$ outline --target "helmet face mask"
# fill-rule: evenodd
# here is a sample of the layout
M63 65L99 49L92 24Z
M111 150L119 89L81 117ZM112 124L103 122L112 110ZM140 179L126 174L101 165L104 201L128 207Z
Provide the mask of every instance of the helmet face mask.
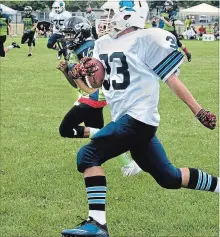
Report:
M62 1L55 1L52 6L53 11L58 14L60 14L65 11L65 3Z
M100 19L96 19L96 31L99 37L109 33L112 29L112 27L111 22L113 17L115 13L116 12L112 9L106 9L105 11L104 9L104 14L102 15Z
M173 9L173 2L171 0L167 0L164 4L165 10L169 11Z
M85 18L77 16L73 17L72 17L65 21L64 25L64 29L61 31L65 34L64 39L67 43L67 45L68 49L73 50L84 42L87 38L91 37L91 26L89 22Z
M30 16L32 12L32 7L28 6L27 5L24 9L25 14L26 16Z
M119 12L119 0L111 1L113 0L108 0L106 3L105 2L101 8L103 11L103 15L98 19L96 19L96 25L95 23L96 29L96 31L99 37L109 33L112 29L112 27L111 22L114 15Z

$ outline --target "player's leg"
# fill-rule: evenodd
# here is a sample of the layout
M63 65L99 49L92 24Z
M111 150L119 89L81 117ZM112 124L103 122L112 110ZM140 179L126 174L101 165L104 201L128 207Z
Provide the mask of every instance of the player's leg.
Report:
M6 40L6 36L0 36L0 57L5 57L5 54L8 53L11 49L16 48L20 48L20 47L17 43L13 42L12 43L12 44L4 48L4 44Z
M78 126L83 122L84 122L88 113L90 106L85 104L80 104L78 105L74 105L70 110L65 116L60 125L59 130L61 136L67 138L83 138L88 137L87 134L86 132L85 134L85 127L83 126Z
M85 115L85 122L84 120L85 128L85 136L90 138L95 134L102 128L104 127L104 123L103 108L94 108L88 105L87 112Z
M28 34L24 33L21 39L21 44L25 44L28 39Z
M28 53L28 57L31 57L32 55L32 46L34 38L35 32L31 32L30 34L29 32L28 39L28 45L29 49Z
M61 38L63 36L61 36L57 34L52 34L48 40L47 46L49 49L53 49L57 51L58 51L58 59L61 59L62 53L62 49L58 46L57 41L57 40Z
M13 43L5 48L5 53L9 52L11 49L16 48L20 48L20 46L15 42L11 42Z
M98 38L97 32L96 31L96 27L94 25L92 28L92 34L95 40L99 39Z
M162 145L158 139L154 137L149 144L145 154L141 154L138 150L133 153L131 150L132 156L143 170L151 174L160 186L167 189L178 189L182 187L192 189L207 191L212 191L219 192L219 178L208 174L197 169L191 168L177 168L170 162ZM146 159L142 159L143 156Z
M0 36L0 57L5 57L5 53L4 44L6 40L6 36Z
M83 223L80 227L62 231L63 236L80 236L84 229L84 235L93 236L97 236L97 233L100 233L100 236L107 237L109 236L107 229L106 222L105 206L106 202L106 193L107 189L106 180L103 168L101 166L104 162L125 152L131 148L129 147L135 147L144 139L147 143L154 135L156 128L142 123L134 119L127 115L125 115L115 122L110 123L93 136L92 141L87 145L80 149L77 156L77 164L79 172L84 173L84 178L86 189L89 206L89 219Z
M62 46L62 52L64 56L64 59L67 60L68 56L68 54L67 45L65 41L63 41L61 42Z
M197 190L214 192L220 193L219 180L220 182L219 177L214 176L205 172L200 170L201 169L193 168L180 168L182 176L182 187L185 188Z
M32 42L34 48L36 45L36 41L37 33L35 31L33 35L33 39Z
M176 32L177 31L172 31L174 32L170 32L176 37L177 41L177 43L178 47L182 49L187 57L188 61L191 62L191 58L192 58L191 54L187 49L185 46L185 45L182 44L178 38L178 36Z
M103 129L104 123L103 112L103 108L94 108L90 107L88 110L88 113L84 116L86 116L86 118L84 122L86 127L85 126L84 133L84 137L88 137L92 138L92 136L98 132L102 127ZM131 159L126 152L117 157L117 159L122 167L122 172L124 176L131 176L135 175L141 171L140 167L136 164L136 162Z

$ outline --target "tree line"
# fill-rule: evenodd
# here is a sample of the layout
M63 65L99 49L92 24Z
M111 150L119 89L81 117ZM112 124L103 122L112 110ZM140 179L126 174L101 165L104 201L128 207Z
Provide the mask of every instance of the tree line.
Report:
M54 1L37 1L34 0L30 1L0 1L0 3L1 3L16 10L23 11L25 6L30 6L35 10L42 10L51 9L52 5ZM66 8L70 11L74 12L79 10L80 11L85 11L86 8L90 6L93 8L98 8L102 6L104 2L107 2L105 0L101 0L95 1L91 0L85 1L79 1L67 0L65 2L66 4ZM183 8L191 7L197 5L202 2L197 1L187 0L183 1L179 0L174 2L177 8L180 7L185 7ZM148 3L150 8L154 8L158 6L163 6L163 5L165 1L149 1ZM203 2L214 6L219 7L219 1L212 1L208 0L210 1L203 1Z

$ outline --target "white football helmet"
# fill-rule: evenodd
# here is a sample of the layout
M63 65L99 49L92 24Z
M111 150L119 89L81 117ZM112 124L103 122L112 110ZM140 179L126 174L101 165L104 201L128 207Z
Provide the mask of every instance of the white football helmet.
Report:
M135 27L143 29L149 12L149 8L147 3L146 0L135 0L133 1L120 1L119 12L115 14L111 21L111 30L109 34L112 38L116 38L120 32L124 31L126 29L131 27Z
M52 11L58 14L61 14L64 10L65 12L65 2L61 0L58 0L54 2L52 6Z

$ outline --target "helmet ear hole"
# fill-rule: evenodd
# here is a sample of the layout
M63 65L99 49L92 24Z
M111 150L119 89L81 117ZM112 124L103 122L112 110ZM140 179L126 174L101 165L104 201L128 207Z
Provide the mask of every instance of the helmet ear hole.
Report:
M132 15L125 15L123 18L124 20L128 20L131 16Z

